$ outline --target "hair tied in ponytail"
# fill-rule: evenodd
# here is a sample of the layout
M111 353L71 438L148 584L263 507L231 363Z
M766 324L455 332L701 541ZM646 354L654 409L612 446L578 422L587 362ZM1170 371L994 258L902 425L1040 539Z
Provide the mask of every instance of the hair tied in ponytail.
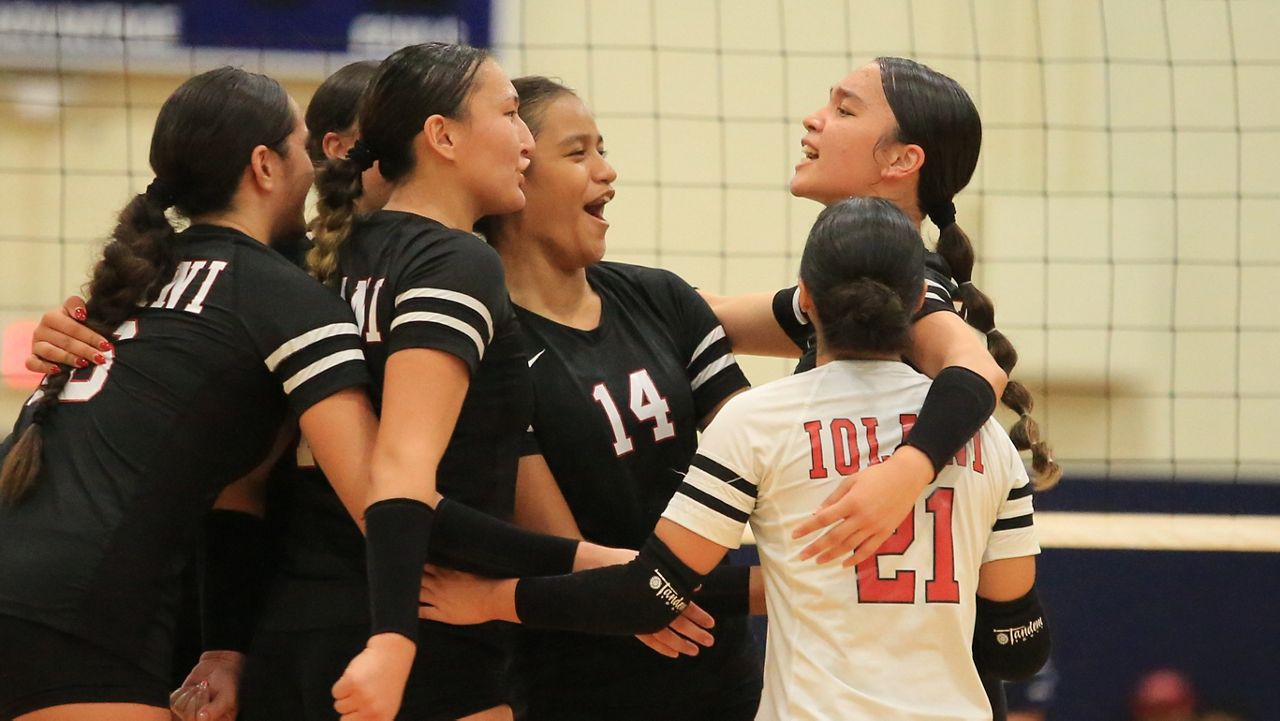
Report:
M147 200L166 209L176 204L175 191L169 183L158 177L156 177L148 186L145 192Z
M955 224L956 220L956 209L953 201L948 200L944 203L941 203L930 209L927 213L929 217L940 230Z
M363 139L357 139L346 155L346 159L353 161L357 165L358 171L363 172L371 168L376 159L372 149L367 145Z

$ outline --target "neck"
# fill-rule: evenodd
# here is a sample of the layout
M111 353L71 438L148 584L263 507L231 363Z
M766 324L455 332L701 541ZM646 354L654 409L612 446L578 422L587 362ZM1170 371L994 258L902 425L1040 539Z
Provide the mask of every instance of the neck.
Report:
M480 212L474 201L462 189L461 184L451 179L436 178L427 173L415 173L393 189L384 208L388 210L407 212L430 218L450 228L471 232Z
M820 332L817 335L817 350L815 364L820 366L833 361L846 360L867 360L902 361L902 355L897 352L884 352L862 351L855 349L832 349L828 347Z
M507 285L513 303L532 312L565 325L583 330L592 330L600 324L601 300L587 282L585 267L567 268L557 264L535 239L504 233L494 244L504 265Z
M190 218L191 225L212 225L230 228L238 231L264 244L270 243L273 233L273 228L271 223L259 213L239 211L233 208L225 211L197 216Z

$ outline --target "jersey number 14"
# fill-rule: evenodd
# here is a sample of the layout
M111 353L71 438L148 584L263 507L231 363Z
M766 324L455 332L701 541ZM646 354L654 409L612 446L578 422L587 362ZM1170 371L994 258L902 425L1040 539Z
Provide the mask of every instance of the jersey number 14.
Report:
M647 370L641 369L630 373L629 380L630 410L638 422L652 421L654 425L653 436L655 443L675 437L676 432L671 416L669 402L660 394ZM603 409L609 422L613 437L613 448L617 456L622 457L634 451L633 439L627 433L618 407L604 383L597 383L592 389L592 397Z

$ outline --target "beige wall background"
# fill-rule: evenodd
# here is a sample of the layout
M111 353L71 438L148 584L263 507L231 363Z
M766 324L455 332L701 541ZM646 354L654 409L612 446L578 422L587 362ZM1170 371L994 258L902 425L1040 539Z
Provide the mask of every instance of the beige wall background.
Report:
M554 75L577 89L596 113L619 177L617 199L610 207L609 258L668 267L698 286L725 292L768 291L793 282L803 241L819 206L789 197L785 186L799 154L800 118L824 102L828 88L851 68L882 54L911 56L957 78L973 95L985 122L983 157L973 182L958 200L958 218L978 246L976 282L996 300L998 325L1015 342L1022 358L1014 375L1038 392L1037 415L1069 474L1280 479L1280 446L1270 436L1280 417L1280 315L1269 300L1280 287L1280 119L1280 2L1257 0L532 0L496 4L498 53L509 72ZM151 127L162 99L187 75L228 61L279 75L303 104L318 81L347 58L317 56L284 59L256 52L192 53L166 73L132 71L124 45L87 65L65 46L0 72L0 325L33 318L79 288L118 207L151 180L146 158ZM789 371L782 360L743 359L753 382L767 381ZM9 423L26 392L0 391L0 423Z

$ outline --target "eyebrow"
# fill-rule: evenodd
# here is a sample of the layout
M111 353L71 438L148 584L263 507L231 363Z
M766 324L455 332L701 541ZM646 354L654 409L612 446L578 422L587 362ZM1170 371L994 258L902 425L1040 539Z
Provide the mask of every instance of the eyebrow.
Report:
M852 100L857 103L865 106L866 102L855 92L853 90L841 85L831 86L831 94L840 96Z
M577 143L590 144L593 140L597 143L603 143L603 137L599 135L594 136L588 133L580 133L568 137L560 142L560 146L569 146Z

